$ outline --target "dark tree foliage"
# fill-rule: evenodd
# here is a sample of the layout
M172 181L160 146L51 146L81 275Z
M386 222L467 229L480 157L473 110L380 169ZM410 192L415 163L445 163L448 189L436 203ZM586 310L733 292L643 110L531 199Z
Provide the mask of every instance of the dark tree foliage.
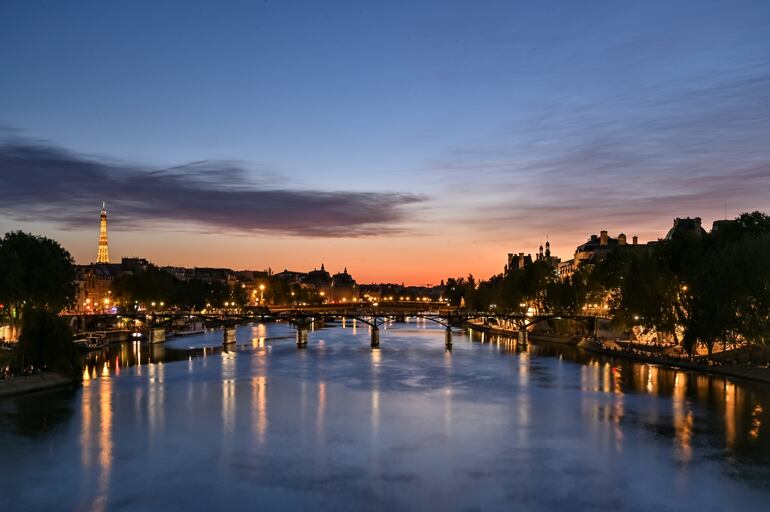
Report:
M208 283L195 279L184 281L178 279L172 275L154 266L149 266L146 271L134 274L126 274L115 280L112 287L113 296L121 301L129 310L133 303L149 304L153 303L186 308L202 309L209 304L220 307L226 302L237 302L241 305L245 303L245 292L239 287L229 290L224 283Z
M14 358L17 366L22 369L32 367L41 369L57 371L73 378L80 378L82 369L79 355L75 346L72 342L73 334L65 319L50 311L43 309L26 307L22 316L21 333L18 343L15 348Z
M284 279L274 278L267 283L264 293L264 298L267 304L286 305L305 303L306 304L321 304L323 299L317 290L303 287L298 283L291 283Z
M75 273L72 256L56 242L50 239L17 231L6 234L0 241L0 302L3 306L0 313L14 323L19 321L25 305L58 313L73 302L76 296Z

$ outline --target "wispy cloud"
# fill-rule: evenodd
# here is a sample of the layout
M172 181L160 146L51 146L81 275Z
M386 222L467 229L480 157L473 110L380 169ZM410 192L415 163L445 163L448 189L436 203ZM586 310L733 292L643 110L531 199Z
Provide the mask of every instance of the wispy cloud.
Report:
M423 197L408 193L384 192L351 192L297 189L279 186L272 175L264 173L255 178L239 166L225 162L203 161L157 171L141 165L129 165L75 154L50 144L10 141L0 146L0 213L12 219L51 222L70 228L92 226L102 199L108 202L111 216L125 228L165 227L192 228L207 232L215 230L237 233L262 232L325 237L354 237L398 233L404 229L403 221L410 205L424 201Z
M770 76L762 69L749 69L737 77L716 76L708 80L695 81L606 100L616 102L608 112L590 112L568 100L553 111L515 122L493 140L461 147L428 164L429 169L441 175L448 184L473 177L474 192L486 200L469 204L463 219L496 237L502 232L514 237L567 231L587 233L606 227L613 229L663 228L676 216L720 216L726 201L731 215L749 209L770 209L770 145Z

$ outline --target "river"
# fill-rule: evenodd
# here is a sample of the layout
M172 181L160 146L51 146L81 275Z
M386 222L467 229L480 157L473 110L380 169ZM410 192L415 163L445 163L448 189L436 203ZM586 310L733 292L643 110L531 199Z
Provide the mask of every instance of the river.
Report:
M592 355L569 347L530 344L523 348L504 338L455 330L452 351L445 351L443 329L428 321L390 324L380 333L380 349L371 349L368 326L350 321L309 333L308 348L297 349L293 327L281 323L239 326L236 346L224 351L221 331L170 340L159 346L125 343L89 357L82 387L0 399L0 507L4 510L217 510L221 509L428 510L761 510L770 498L770 387Z

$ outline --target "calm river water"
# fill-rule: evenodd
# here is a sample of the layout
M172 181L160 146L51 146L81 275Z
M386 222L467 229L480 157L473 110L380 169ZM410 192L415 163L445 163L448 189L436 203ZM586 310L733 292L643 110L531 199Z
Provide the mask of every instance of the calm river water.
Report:
M293 328L282 323L239 327L235 349L223 351L221 331L170 340L158 347L130 343L111 346L109 353L91 356L82 387L0 400L0 510L225 510L229 509L426 510L766 510L770 495L770 388L589 355L571 348L531 344L523 349L504 339L456 331L452 352L444 351L444 331L428 323L411 321L381 330L381 349L370 349L368 327L350 322L310 333L307 349L297 350Z

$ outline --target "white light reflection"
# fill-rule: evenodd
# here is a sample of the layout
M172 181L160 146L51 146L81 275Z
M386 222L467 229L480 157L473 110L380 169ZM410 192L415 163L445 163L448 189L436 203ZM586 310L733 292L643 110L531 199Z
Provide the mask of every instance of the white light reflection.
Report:
M222 354L222 368L221 372L222 376L222 413L223 431L227 433L232 433L234 429L236 405L236 386L234 373L235 365L236 352L227 352Z

